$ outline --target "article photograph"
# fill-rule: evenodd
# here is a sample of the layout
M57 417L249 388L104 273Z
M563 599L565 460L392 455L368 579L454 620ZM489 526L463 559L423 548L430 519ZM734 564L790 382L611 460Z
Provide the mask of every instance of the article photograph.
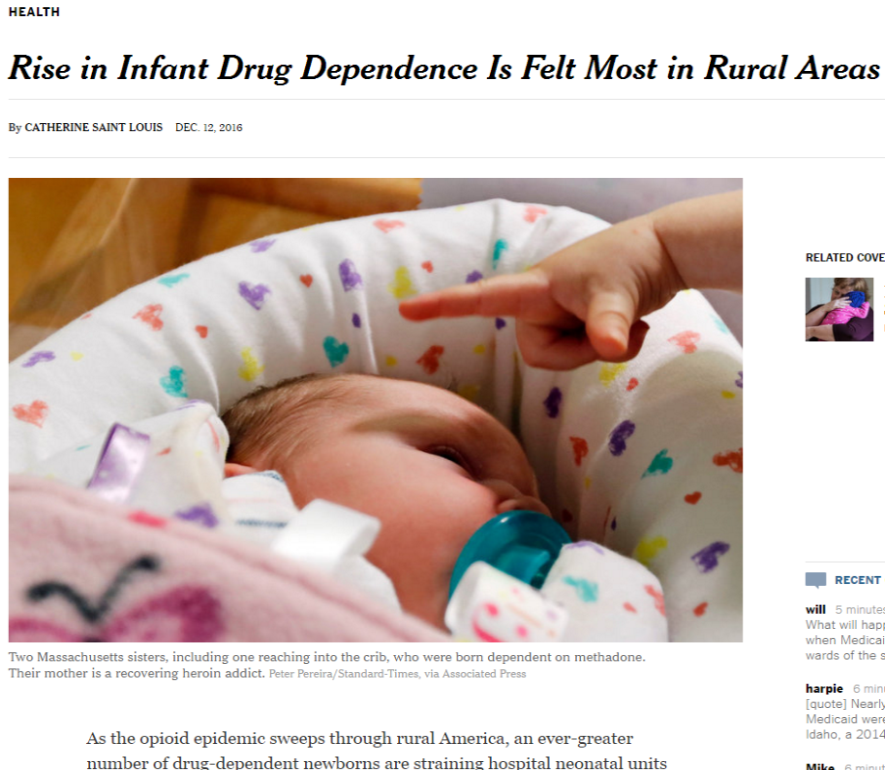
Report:
M9 641L14 642L740 642L743 634L743 247L742 180L729 178L520 179L318 178L22 178L9 181L10 370ZM872 278L806 280L806 340L872 340Z
M805 323L806 341L874 341L874 311L872 305L874 279L870 278L805 278L806 306Z

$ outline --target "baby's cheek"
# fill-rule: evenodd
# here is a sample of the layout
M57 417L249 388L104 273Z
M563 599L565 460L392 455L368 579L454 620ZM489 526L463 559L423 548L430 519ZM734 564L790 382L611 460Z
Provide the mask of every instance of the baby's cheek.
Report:
M429 476L425 475L423 489L412 489L413 494L396 498L410 501L404 508L392 502L379 517L382 525L378 538L367 555L369 561L383 571L393 582L403 610L443 629L443 619L448 601L449 587L455 563L470 537L494 515L496 496L474 481L447 476L436 484L430 484Z

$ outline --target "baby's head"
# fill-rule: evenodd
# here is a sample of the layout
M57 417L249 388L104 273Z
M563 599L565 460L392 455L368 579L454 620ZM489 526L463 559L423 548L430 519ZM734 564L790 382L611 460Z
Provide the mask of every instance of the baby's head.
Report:
M480 526L496 515L516 508L550 513L538 499L537 483L529 463L515 436L487 412L449 391L430 385L358 374L310 375L258 390L244 398L222 416L231 436L227 475L263 470L277 470L283 477L297 506L302 507L314 499L326 499L378 518L383 526L367 558L392 580L404 610L441 627L454 563L467 541Z
M831 294L831 300L837 299L847 294L852 291L856 291L863 292L868 298L869 294L865 278L835 278L833 288Z

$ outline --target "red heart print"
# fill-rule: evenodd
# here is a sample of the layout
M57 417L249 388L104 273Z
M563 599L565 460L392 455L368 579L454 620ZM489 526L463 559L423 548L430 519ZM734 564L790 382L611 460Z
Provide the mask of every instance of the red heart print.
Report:
M569 437L572 445L575 465L579 467L583 459L588 455L589 451L588 443L585 439L578 437Z
M374 226L375 226L384 233L388 233L394 229L405 226L404 222L397 220L390 220L380 219L373 222Z
M722 467L726 466L731 468L735 473L742 473L742 447L736 451L728 451L716 454L713 458L713 463L718 466Z
M702 495L699 491L689 494L685 495L684 500L691 505L695 505L701 499Z
M205 339L208 334L208 327L203 325L199 325L195 327L195 329L201 338Z
M529 223L534 223L542 216L547 215L547 210L541 207L531 205L526 207L524 214L524 220Z
M426 272L431 273L433 272L433 266L432 262L428 260L428 261L423 262L422 261L421 266Z
M163 322L159 316L164 307L160 304L150 304L138 311L133 317L146 323L155 331L160 331L163 327Z
M708 602L703 602L697 606L692 610L696 617L700 617L704 614L708 606Z
M415 362L421 365L424 370L427 374L434 374L439 368L439 359L445 350L443 346L433 345L425 351L425 353Z
M653 585L645 585L644 587L647 594L653 598L655 607L660 614L666 617L666 611L664 597L661 591L657 590Z
M13 406L13 413L16 418L20 420L34 425L41 429L49 410L48 404L40 400L35 400L29 405L25 405L21 404Z
M695 331L687 330L674 335L667 341L681 347L684 353L689 354L697 351L697 347L696 343L701 339L701 335Z
M309 289L312 284L313 280L313 276L309 274L299 276L300 281Z
M637 387L639 383L636 377L630 379L626 387L626 391L631 391Z

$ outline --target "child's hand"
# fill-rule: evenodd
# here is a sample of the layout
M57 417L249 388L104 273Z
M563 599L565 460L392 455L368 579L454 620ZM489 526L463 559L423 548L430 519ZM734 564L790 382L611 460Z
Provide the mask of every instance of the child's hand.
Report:
M623 361L635 357L649 327L638 318L664 305L683 284L671 262L660 246L651 227L641 220L630 220L579 242L547 258L525 273L488 279L427 294L401 303L400 312L406 319L419 321L433 318L471 315L516 317L517 343L528 365L557 370L569 369L598 360Z
M473 315L516 317L517 342L527 364L548 369L565 370L598 360L627 361L639 352L649 326L639 318L664 306L679 290L689 286L739 289L741 272L740 253L740 196L728 195L682 203L618 224L550 256L523 274L502 276L426 294L400 303L400 312L407 320L420 321L436 318ZM693 276L697 282L689 284L684 276Z

